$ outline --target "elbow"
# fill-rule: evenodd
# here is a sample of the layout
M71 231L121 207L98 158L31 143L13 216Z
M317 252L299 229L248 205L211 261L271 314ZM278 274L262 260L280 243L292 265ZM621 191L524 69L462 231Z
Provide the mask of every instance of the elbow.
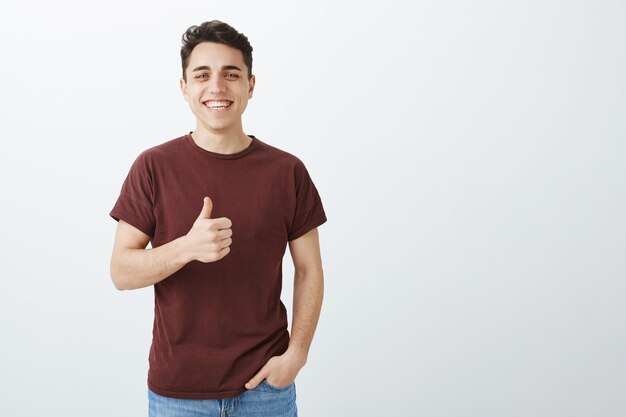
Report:
M117 275L115 275L111 270L111 278L114 285L117 290L122 291L129 289L124 285L124 284L123 280Z
M124 291L129 289L120 282L115 280L113 280L113 283L116 289L120 291Z
M124 278L123 274L121 274L115 263L113 257L110 264L110 277L116 289L120 291L128 290L129 289L126 284Z

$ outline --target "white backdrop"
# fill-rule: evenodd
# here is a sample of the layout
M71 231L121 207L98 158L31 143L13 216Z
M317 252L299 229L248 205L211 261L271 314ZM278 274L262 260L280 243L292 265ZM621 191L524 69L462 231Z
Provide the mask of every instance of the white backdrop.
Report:
M167 7L150 2L3 1L0 7L1 65L0 181L3 228L0 292L0 414L4 416L147 416L147 362L153 319L153 288L117 292L108 274L116 222L108 216L132 162L141 151L194 130L195 119L179 92L181 35L189 25L220 18L248 36L252 44L257 87L244 116L244 131L303 159L323 199L329 222L319 227L326 284L323 310L307 363L296 379L300 416L498 416L626 416L626 220L626 28L626 4L621 1L400 1L387 3L359 1L271 2L188 1ZM283 300L290 310L293 268L287 254Z

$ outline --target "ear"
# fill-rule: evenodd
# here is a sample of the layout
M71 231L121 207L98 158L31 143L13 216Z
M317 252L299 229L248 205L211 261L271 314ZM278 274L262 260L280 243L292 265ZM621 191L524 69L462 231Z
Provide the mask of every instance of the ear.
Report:
M253 74L250 79L249 82L248 99L252 98L256 80L256 76Z
M185 101L188 101L187 86L187 85L184 79L182 78L180 78L180 88L183 95Z

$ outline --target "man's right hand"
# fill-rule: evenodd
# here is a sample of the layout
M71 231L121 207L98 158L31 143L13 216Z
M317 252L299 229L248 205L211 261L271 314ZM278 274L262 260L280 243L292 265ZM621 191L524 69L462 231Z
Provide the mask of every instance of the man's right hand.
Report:
M231 220L225 217L214 219L211 218L211 213L213 206L211 199L205 196L202 210L189 231L186 236L187 249L189 253L191 260L197 260L205 263L214 262L221 259L229 253L232 240Z

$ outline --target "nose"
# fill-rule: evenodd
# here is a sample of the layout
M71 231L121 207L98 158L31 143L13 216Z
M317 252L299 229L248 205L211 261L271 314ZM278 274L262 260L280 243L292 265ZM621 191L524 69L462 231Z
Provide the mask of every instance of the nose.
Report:
M221 76L217 75L210 78L209 83L209 91L212 93L221 93L225 91L225 83L226 81Z

